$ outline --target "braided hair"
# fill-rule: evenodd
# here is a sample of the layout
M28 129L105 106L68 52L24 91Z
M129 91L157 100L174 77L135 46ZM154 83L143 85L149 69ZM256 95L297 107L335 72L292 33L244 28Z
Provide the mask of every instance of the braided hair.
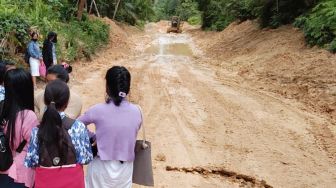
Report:
M116 106L120 106L120 105L123 100L128 94L130 90L131 77L130 73L125 67L121 66L114 66L108 70L105 77L106 81L106 92L109 98L105 101L108 103L113 102Z

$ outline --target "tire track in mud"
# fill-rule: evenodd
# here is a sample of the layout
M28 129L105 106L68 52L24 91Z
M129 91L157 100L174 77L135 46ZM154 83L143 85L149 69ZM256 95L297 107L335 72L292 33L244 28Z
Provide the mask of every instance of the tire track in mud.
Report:
M186 122L181 114L183 114L183 112L176 108L176 106L167 86L170 85L169 78L166 78L162 72L159 66L155 66L155 62L147 62L145 65L132 70L137 73L135 74L136 84L138 84L138 88L136 92L141 96L136 101L144 106L146 117L146 122L151 126L152 130L156 133L162 132L162 127L152 126L150 125L159 125L163 119L169 119L167 123L171 125L170 129L174 130L175 134L173 135L178 135L178 139L174 142L178 143L180 150L185 150L188 154L188 159L193 163L198 162L195 158L196 154L192 147L190 147L190 143L189 134L185 133L184 127ZM145 76L140 75L141 72L146 72ZM168 82L161 83L164 78ZM154 96L148 96L150 94L157 94ZM137 61L143 61L140 57ZM145 94L149 97L145 97Z
M266 183L266 181L262 180L258 180L254 177L253 177L246 175L227 170L222 167L191 167L193 168L181 167L183 168L167 166L166 169L168 171L184 172L187 173L199 174L206 177L209 176L215 175L219 175L235 183L239 183L241 187L249 186L261 188L272 188L274 187Z

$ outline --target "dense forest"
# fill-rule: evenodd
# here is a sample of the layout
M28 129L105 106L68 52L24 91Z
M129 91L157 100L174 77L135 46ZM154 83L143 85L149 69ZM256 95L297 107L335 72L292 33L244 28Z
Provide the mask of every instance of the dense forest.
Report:
M38 30L40 34L40 38L43 39L48 31L55 31L60 35L59 39L58 52L63 60L72 61L83 57L90 58L98 48L107 43L109 35L109 27L100 20L88 15L89 13L108 17L123 22L142 27L148 22L157 21L164 19L168 19L174 15L178 15L184 20L194 25L202 25L203 30L212 30L221 31L231 23L236 21L241 22L250 19L257 20L262 28L267 27L276 28L284 24L292 24L300 28L304 31L308 44L312 45L318 45L336 52L336 0L298 0L294 1L290 0L96 0L97 8L89 6L94 5L91 0L0 0L0 38L1 42L0 51L0 58L8 57L15 58L15 54L19 54L23 52L29 39L28 30ZM78 20L78 2L84 4L83 15Z
M241 22L249 19L252 20L257 20L262 28L268 27L275 28L285 24L292 24L297 27L301 28L304 32L308 44L312 46L317 45L328 49L336 53L336 0L247 0L162 0L157 2L156 7L156 13L159 19L164 19L168 18L172 15L180 15L184 20L188 21L192 24L202 24L202 28L208 30L215 30L220 31L227 27L229 24L236 21Z

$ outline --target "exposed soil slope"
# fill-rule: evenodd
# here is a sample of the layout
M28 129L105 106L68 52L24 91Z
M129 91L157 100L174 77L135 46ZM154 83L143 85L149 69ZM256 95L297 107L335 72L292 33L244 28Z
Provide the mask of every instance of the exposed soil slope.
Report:
M314 48L310 48L306 46L302 32L291 26L284 26L274 30L268 29L260 30L254 21L247 21L241 24L234 23L222 32L218 33L209 32L205 32L197 30L191 31L197 43L204 49L206 56L211 58L208 62L218 66L244 78L251 86L251 82L255 83L255 88L265 89L280 94L284 97L291 99L296 99L321 112L336 120L336 56L322 49Z
M125 65L132 73L132 86L129 100L142 105L148 137L152 144L152 153L156 187L272 187L334 187L336 183L335 149L336 143L331 120L303 105L299 101L319 100L310 91L327 92L335 75L324 76L320 71L326 74L333 73L334 69L334 56L322 50L309 49L304 46L302 35L293 28L285 27L275 30L259 32L252 22L246 22L240 25L232 25L222 33L207 33L196 30L191 31L193 38L187 33L177 35L173 34L165 34L167 24L149 24L143 33L131 27L116 25L109 20L105 20L111 24L112 34L110 46L98 53L92 62L79 62L74 67L75 71L71 86L82 95L84 106L83 112L92 105L104 101L105 95L105 85L104 78L106 70L114 65ZM299 81L307 85L307 93L298 92L300 88ZM332 98L325 97L324 103L332 107ZM307 64L301 57L312 60ZM307 71L316 73L313 78ZM328 65L329 69L324 68L320 65ZM182 55L181 51L189 52ZM284 94L279 95L268 91ZM315 68L309 69L313 64ZM188 55L191 48L192 54Z

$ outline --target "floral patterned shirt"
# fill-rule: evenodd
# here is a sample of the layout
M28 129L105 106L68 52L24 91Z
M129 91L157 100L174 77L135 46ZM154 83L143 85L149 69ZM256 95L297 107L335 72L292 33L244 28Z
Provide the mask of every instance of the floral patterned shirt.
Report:
M93 158L90 141L89 140L88 131L85 125L81 122L77 120L76 120L74 124L72 126L68 131L69 134L76 152L76 157L78 165L79 164L87 164L93 160ZM29 145L27 154L25 160L24 165L27 167L35 167L39 166L39 154L38 150L39 150L38 138L37 137L38 129L37 127L32 129L31 138ZM65 116L64 112L60 113L62 120Z

